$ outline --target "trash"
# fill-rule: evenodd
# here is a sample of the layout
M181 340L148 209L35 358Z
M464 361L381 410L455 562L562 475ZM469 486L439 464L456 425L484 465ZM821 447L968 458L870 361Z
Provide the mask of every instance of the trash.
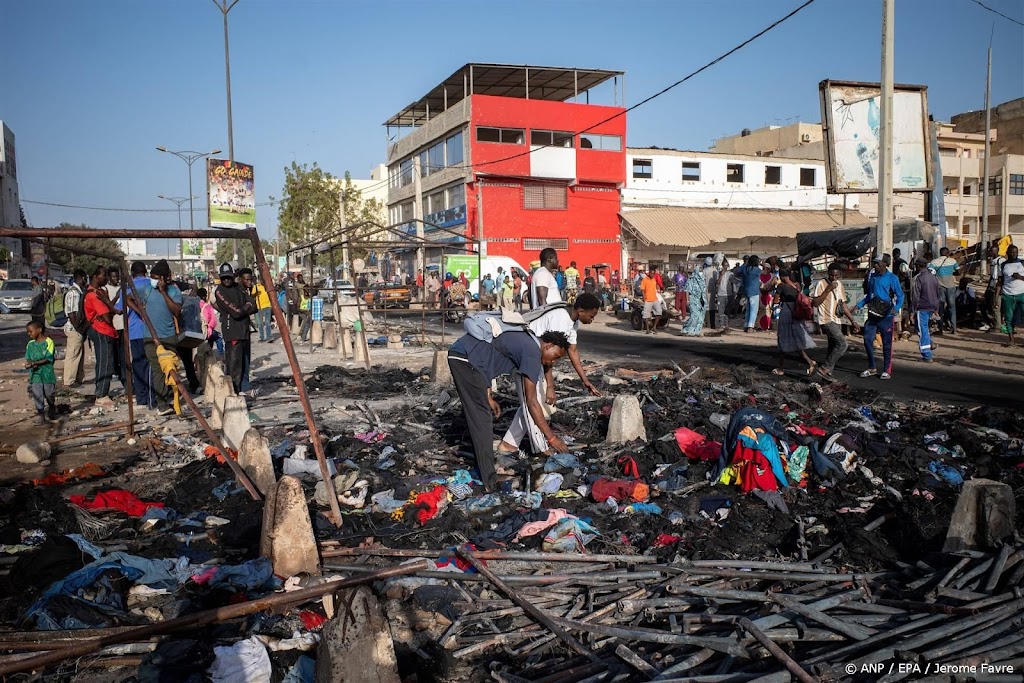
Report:
M556 473L544 473L535 480L533 487L535 491L544 494L552 494L558 491L561 487L563 480L563 475Z
M599 502L611 498L618 500L625 500L629 499L639 502L645 501L649 495L649 487L641 481L614 480L602 478L593 482L591 489L591 495L594 500Z
M962 473L956 468L950 465L934 460L929 463L928 470L940 477L943 481L951 486L958 487L963 485L964 481Z
M92 500L83 495L73 495L69 497L70 502L86 510L117 510L125 513L133 517L140 517L145 514L148 509L153 507L162 508L164 504L159 502L143 501L129 491L117 489L112 489L98 493Z
M215 660L209 671L210 678L215 683L258 683L271 680L272 666L266 648L256 635L229 646L219 646L214 648Z
M720 456L722 444L716 441L710 441L704 436L685 427L680 427L675 430L674 435L675 440L680 449L688 458L702 460L715 460Z
M572 553L581 553L589 542L601 535L598 531L582 520L575 518L566 518L558 522L544 537L542 548L545 552Z
M651 503L634 503L627 506L623 509L623 513L630 514L657 515L661 515L662 509L659 505Z

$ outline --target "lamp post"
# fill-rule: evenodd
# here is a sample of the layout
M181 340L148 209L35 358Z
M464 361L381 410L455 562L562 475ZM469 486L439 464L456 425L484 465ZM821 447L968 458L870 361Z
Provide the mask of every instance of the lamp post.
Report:
M217 149L207 152L198 152L186 150L175 151L169 150L163 146L156 146L158 151L174 155L186 163L188 169L189 187L189 196L188 200L190 207L190 229L194 231L194 215L192 177L191 169L194 162L200 159L208 157L221 152L221 150ZM184 270L184 255L182 246L181 260L182 258L182 267ZM179 221L179 230L180 228L180 219Z
M169 201L175 204L177 208L178 220L178 230L181 231L181 210L182 204L195 198L190 196L186 198L180 197L170 197L162 195L158 195L158 198ZM180 260L180 266L183 274L185 269L184 262L184 257L183 238L179 238Z

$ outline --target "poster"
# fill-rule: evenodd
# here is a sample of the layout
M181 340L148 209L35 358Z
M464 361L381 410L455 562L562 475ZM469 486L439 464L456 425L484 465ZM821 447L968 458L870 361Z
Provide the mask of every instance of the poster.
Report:
M207 181L209 216L208 222L211 227L222 228L250 228L256 226L255 194L254 189L254 171L252 165L226 160L209 158L207 162Z
M445 273L451 273L457 279L460 273L465 273L468 280L474 280L479 278L479 264L480 258L476 254L468 255L445 256Z
M819 86L824 134L824 147L829 193L857 192L877 192L880 154L880 89L879 84L824 81ZM893 110L893 191L926 191L931 189L930 147L928 135L926 86L894 86Z

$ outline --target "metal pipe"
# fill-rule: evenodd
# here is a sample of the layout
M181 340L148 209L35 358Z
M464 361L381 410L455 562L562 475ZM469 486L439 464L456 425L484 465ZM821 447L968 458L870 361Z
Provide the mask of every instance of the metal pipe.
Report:
M763 561L729 560L692 560L672 565L683 569L692 568L724 568L755 569L820 573L835 573L835 569L825 568L810 562L785 562Z
M991 573L985 585L982 590L987 593L991 593L995 588L1005 568L1011 552L1013 550L1013 546L1007 543L1001 549L993 564Z
M749 634L759 643L767 649L788 671L802 683L818 683L817 679L812 676L787 654L763 632L759 629L747 618L743 617L736 620L737 625Z
M837 574L801 572L781 572L775 571L751 572L734 569L696 568L690 568L682 567L682 571L691 575L710 576L754 580L842 582L891 577L899 574L895 572L889 572L865 574L855 574L851 573Z
M117 429L122 429L126 427L131 428L132 424L129 420L129 422L121 422L97 427L61 436L56 438L46 439L47 443L52 444L60 443L79 438Z
M476 551L474 556L484 560L503 560L533 562L557 562L649 564L658 562L658 557L641 555L584 555L542 552ZM436 550L373 548L327 548L321 552L322 557L366 556L412 558L416 557L437 558L453 557L457 553L453 550Z
M328 582L300 590L275 594L267 597L205 611L88 640L48 653L28 657L15 662L0 665L0 675L34 670L72 658L90 654L110 645L135 641L183 629L217 623L273 608L302 603L336 591L413 573L429 563L425 562L404 564L381 570L373 574Z
M826 614L822 611L814 609L787 596L776 594L769 594L770 599L787 609L827 627L852 639L860 641L876 634L876 630L844 622Z
M202 239L211 238L220 238L224 239L237 238L239 231L235 229L210 229L190 230L102 228L83 228L79 227L63 228L22 228L0 227L0 237L8 237L43 240L58 237L95 238L119 238L164 239L171 237ZM95 254L95 252L86 252L77 248L61 247L61 249ZM102 257L117 260L109 254Z

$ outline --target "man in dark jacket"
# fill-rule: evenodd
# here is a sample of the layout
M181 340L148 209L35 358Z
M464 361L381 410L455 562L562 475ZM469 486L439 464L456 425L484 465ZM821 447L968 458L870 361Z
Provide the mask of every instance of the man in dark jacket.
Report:
M235 393L241 393L246 362L249 353L251 328L250 318L257 310L256 301L236 282L234 270L228 262L219 267L221 286L217 288L215 306L220 315L225 351L224 359L226 371L231 377Z
M913 279L912 296L916 322L920 338L920 352L924 362L932 362L933 348L929 324L931 317L939 308L941 299L939 282L936 276L928 267L928 261L919 257L915 262L917 273Z

